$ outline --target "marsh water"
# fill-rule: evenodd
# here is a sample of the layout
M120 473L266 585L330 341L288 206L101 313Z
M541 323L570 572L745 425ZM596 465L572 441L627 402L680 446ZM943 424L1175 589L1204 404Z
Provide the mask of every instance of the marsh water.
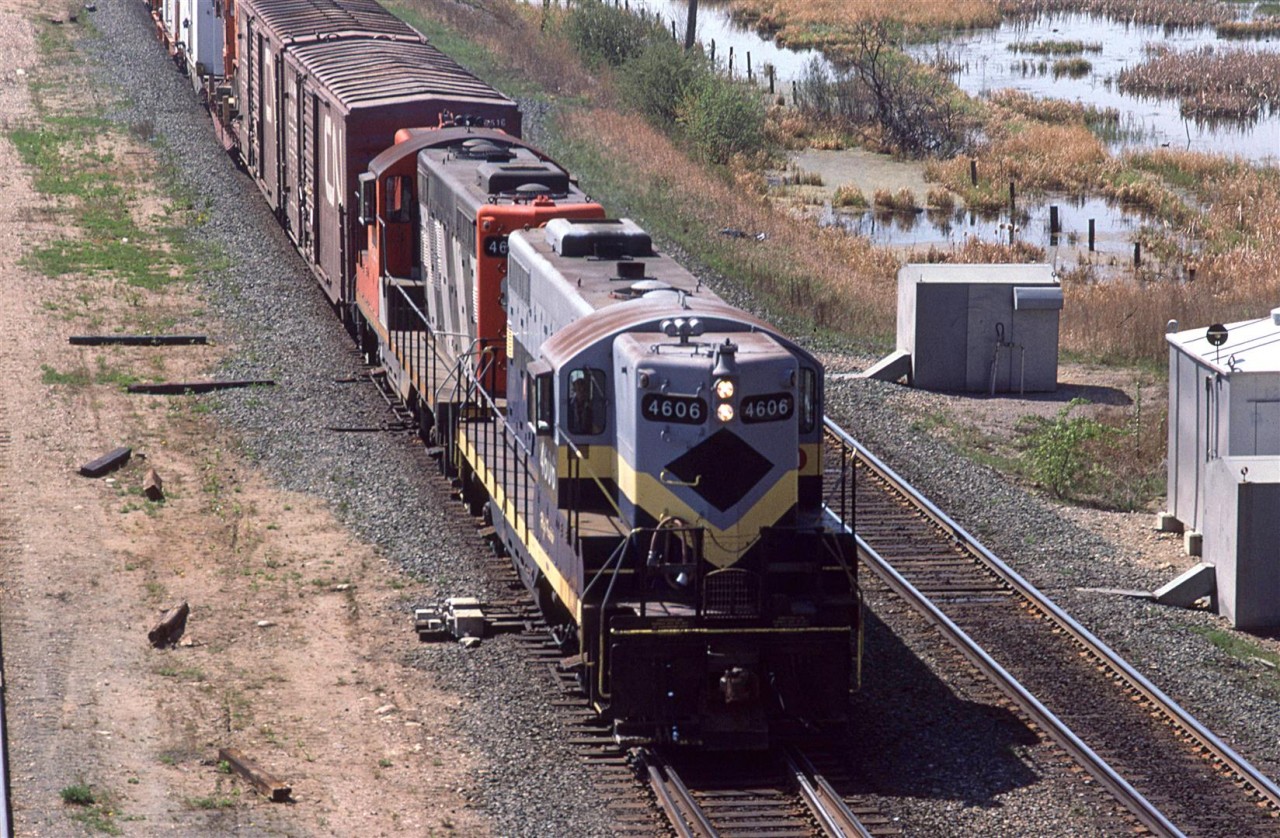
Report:
M1196 49L1280 51L1280 39L1221 40L1212 27L1169 29L1072 14L1048 15L1030 20L1008 21L994 29L958 33L940 42L910 47L911 55L924 62L942 57L957 69L952 78L963 90L978 97L1007 87L1036 96L1076 101L1120 112L1120 125L1107 139L1114 149L1166 147L1238 156L1263 165L1280 163L1280 111L1263 113L1255 121L1208 123L1182 118L1177 99L1141 97L1120 92L1116 79L1121 70L1144 61L1151 46L1189 52ZM1049 198L1041 206L1030 206L1016 233L1026 240L1050 249L1079 242L1090 218L1095 222L1097 250L1114 255L1131 250L1133 234L1145 220L1095 199L1077 205L1064 198ZM815 62L832 67L818 52L787 50L732 21L725 7L703 3L699 5L697 37L708 49L714 40L717 63L727 68L730 47L734 55L734 76L745 77L748 53L755 73L762 78L765 65L773 65L782 93ZM950 246L972 234L988 240L1008 233L999 218L928 214L909 216L828 212L825 220L884 244L896 246ZM1082 55L1090 64L1090 71L1078 78L1053 75L1053 59L1018 51L1010 48L1037 41L1080 41L1092 47ZM683 38L688 4L682 0L625 0L632 9L658 15ZM1048 220L1050 202L1058 205L1064 235L1051 241Z
M1115 108L1121 115L1121 130L1112 145L1119 147L1167 147L1238 156L1257 162L1276 162L1280 157L1280 112L1263 113L1257 121L1206 123L1182 118L1177 99L1141 97L1121 92L1115 82L1121 70L1143 62L1153 46L1186 53L1208 47L1216 51L1237 50L1280 51L1280 41L1220 39L1212 28L1176 29L1122 23L1080 15L1052 15L1029 21L1007 22L997 29L966 33L939 44L917 46L909 50L916 59L928 61L939 54L960 68L952 77L965 92L978 96L1009 87L1039 97L1078 101L1101 108ZM1016 51L1017 46L1037 42L1079 41L1092 47L1081 55L1091 66L1091 71L1079 78L1053 75L1053 59Z

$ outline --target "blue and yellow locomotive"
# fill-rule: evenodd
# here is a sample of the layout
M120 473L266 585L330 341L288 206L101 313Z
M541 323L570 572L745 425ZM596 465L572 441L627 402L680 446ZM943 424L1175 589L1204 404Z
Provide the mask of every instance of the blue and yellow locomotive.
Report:
M650 237L631 221L554 219L541 229L513 232L508 238L506 392L491 395L475 384L450 438L467 495L485 504L500 540L559 627L587 693L624 741L663 741L736 748L764 746L781 727L811 730L843 721L853 674L859 614L852 540L825 520L821 499L822 366L812 355L758 319L723 302L685 268L655 252Z

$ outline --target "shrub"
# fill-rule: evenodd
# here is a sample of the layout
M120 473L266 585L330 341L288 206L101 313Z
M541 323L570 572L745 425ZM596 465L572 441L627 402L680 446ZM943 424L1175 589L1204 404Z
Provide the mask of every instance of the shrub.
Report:
M63 802L70 805L87 806L93 805L96 802L95 797L91 789L87 784L80 783L65 787L61 790L60 795Z
M940 187L935 187L928 190L926 202L929 208L936 210L949 212L955 208L955 195L947 189Z
M1088 402L1077 397L1061 410L1053 420L1040 420L1028 436L1031 476L1057 498L1077 496L1088 491L1087 481L1091 474L1090 460L1086 452L1086 443L1103 435L1108 430L1094 419L1084 416L1069 416L1073 409Z
M700 79L711 71L707 62L699 51L686 51L671 38L655 38L624 64L618 78L622 99L660 128L669 129L676 124L679 107Z
M864 194L856 185L846 184L838 187L835 192L832 200L833 206L841 208L866 209L869 204Z
M764 105L755 93L755 89L714 74L701 75L677 108L677 122L693 151L699 156L711 162L724 164L736 154L752 154L763 150L765 144L764 125Z
M564 21L564 35L588 59L618 67L641 53L660 33L666 41L670 36L652 19L643 19L622 8L610 6L598 0L581 0L574 4Z

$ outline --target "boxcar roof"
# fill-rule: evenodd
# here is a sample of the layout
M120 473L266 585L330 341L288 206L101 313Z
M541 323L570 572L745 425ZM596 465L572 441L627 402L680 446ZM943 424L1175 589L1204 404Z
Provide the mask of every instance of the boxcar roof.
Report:
M272 29L284 40L320 37L341 33L359 33L389 35L405 37L422 37L412 27L386 10L374 0L247 0L242 0L246 13L259 17L263 24Z
M481 99L499 103L512 103L509 99L464 69L437 49L426 42L372 41L365 39L344 39L335 41L322 41L295 46L289 51L305 68L343 103L351 107L383 101L438 95L453 98Z

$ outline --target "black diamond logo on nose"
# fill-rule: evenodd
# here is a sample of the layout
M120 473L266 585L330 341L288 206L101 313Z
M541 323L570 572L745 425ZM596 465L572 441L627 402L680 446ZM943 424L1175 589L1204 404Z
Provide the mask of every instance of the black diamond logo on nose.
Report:
M666 466L667 472L685 483L693 484L692 489L721 512L739 502L772 468L772 463L739 437L727 429L721 429Z

